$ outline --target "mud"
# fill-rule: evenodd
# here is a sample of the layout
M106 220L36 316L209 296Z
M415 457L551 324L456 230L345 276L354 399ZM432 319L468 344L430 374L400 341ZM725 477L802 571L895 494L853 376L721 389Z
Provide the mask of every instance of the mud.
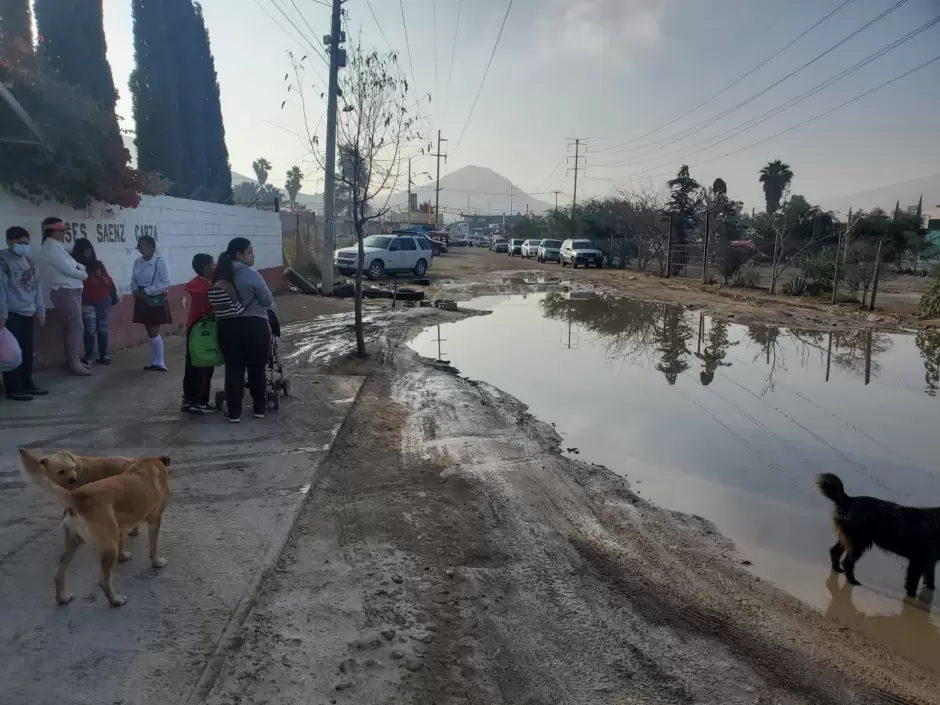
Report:
M372 339L373 360L340 364L334 371L369 376L318 478L278 568L246 624L209 699L210 703L434 703L438 705L585 703L783 703L940 702L934 677L745 571L731 545L705 520L659 508L633 492L622 476L563 454L559 432L534 418L524 404L502 391L422 359L402 345L409 331L391 328Z

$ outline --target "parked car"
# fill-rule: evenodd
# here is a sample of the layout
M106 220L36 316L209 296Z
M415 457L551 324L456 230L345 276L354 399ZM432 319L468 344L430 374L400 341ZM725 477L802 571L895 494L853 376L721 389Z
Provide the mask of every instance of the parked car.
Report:
M537 252L542 240L541 238L537 239L530 239L523 242L521 249L521 254L522 258L526 259L537 256Z
M468 247L471 245L469 237L458 236L450 240L450 246L457 248Z
M510 257L519 254L521 255L522 246L524 241L521 239L510 239L508 246L508 253Z
M477 233L470 236L469 241L471 247L485 247L489 244L487 239L484 235Z
M603 253L595 247L594 243L589 240L566 240L561 247L559 261L561 266L570 265L575 268L582 264L586 266L592 265L600 269L603 265Z
M433 239L424 233L410 233L396 232L392 231L394 236L399 236L404 235L411 236L416 238L425 245L424 249L430 249L435 257L447 253L447 248L445 243Z
M386 274L411 273L418 277L423 277L433 261L432 241L426 237L412 234L375 235L368 237L363 241L364 249L364 258L358 267L371 279L382 279ZM354 275L357 267L358 255L358 245L337 250L334 256L334 265L338 271L347 276Z
M491 247L491 251L498 253L504 253L508 252L509 248L509 241L504 238L500 238L498 237L493 240Z
M560 251L563 241L557 240L546 239L541 241L536 257L537 261L541 262L554 261L560 261Z

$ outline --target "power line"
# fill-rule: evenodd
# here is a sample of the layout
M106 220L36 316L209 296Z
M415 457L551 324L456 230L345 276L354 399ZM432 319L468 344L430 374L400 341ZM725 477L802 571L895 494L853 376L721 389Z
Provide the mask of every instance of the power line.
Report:
M457 21L456 24L451 58L446 91L445 95L444 114L446 117L447 108L449 101L449 89L451 84L453 68L454 64L457 46L457 42L459 34L460 23L462 8L462 0L459 0L458 5Z
M723 94L757 71L785 51L811 31L827 20L847 5L854 0L845 0L841 4L781 48L741 76L707 99L673 119L640 136L616 146L600 150L597 152L610 152L643 139L677 122Z
M285 10L274 0L269 0L270 4L279 12L295 31L307 44L311 51L325 61L324 57L320 54L317 46L297 25L293 18L285 12ZM323 79L314 67L314 71L322 83Z
M759 115L698 143L684 147L673 152L648 158L641 158L659 151L658 149L639 155L637 159L625 160L608 164L597 165L596 168L638 164L659 160L682 153L684 159L714 147L725 142L782 113L836 83L908 41L924 31L940 22L940 15L885 47L801 94L770 109ZM636 173L640 175L657 169L664 165L658 165L649 169ZM695 147L702 147L691 152L686 151Z
M310 26L305 17L296 4L295 0L290 0L291 4L294 8L301 20L310 32L311 36L316 37L316 33ZM328 69L329 67L329 63L323 55L318 51L314 51L324 62Z
M782 135L790 132L851 104L930 65L940 60L939 55L887 81L832 108L760 140L718 156L701 161L691 166L697 167L741 152L764 143ZM654 178L667 175L668 173L652 175L647 178Z
M399 0L402 22L406 43L406 45L413 82L416 82L416 73L414 68L410 46L405 18L403 3L403 0Z
M679 141L691 134L714 123L750 103L816 62L879 21L908 1L909 0L898 0L895 4L859 28L855 30L834 45L770 85L733 106L691 127L669 136L644 145L628 148L623 151L632 151L640 149L648 149L674 141Z
M434 67L435 72L434 91L436 96L438 94L439 86L439 72L438 56L437 23L437 0L432 0L433 29Z
M511 9L514 0L509 0L508 6L505 14L495 43L486 67L484 74L472 105L469 113L467 119L451 155L458 149L471 119L477 103L497 49Z

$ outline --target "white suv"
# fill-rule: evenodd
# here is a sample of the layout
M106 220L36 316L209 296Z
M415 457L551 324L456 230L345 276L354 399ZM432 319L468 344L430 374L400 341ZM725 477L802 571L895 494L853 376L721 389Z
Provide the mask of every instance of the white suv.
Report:
M423 278L433 259L433 253L430 242L427 238L408 235L375 235L367 237L363 242L364 248L364 259L359 268L371 279L381 279L387 274L403 273L407 272ZM334 267L344 275L350 276L355 274L358 257L358 245L337 250L334 256Z
M522 244L521 255L523 259L533 258L537 256L538 250L543 238L537 239L528 239Z
M592 265L598 268L603 267L603 254L600 250L596 248L592 241L584 239L578 240L566 240L561 247L559 260L562 267L567 264L576 269L580 264L586 266Z

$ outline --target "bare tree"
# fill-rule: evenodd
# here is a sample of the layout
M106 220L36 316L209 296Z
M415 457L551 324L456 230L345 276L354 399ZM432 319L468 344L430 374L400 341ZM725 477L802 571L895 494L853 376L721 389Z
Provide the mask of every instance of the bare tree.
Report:
M625 224L629 237L634 241L637 254L636 267L638 271L643 271L655 259L659 262L661 275L665 270L665 257L668 239L668 227L661 216L665 207L665 197L662 190L658 190L650 183L637 188L630 192L622 191L621 195L629 204Z
M385 54L364 49L361 40L357 38L348 51L347 65L340 77L340 93L341 109L337 117L336 136L348 163L334 179L347 190L351 204L351 213L357 239L359 264L356 268L355 285L355 326L358 356L366 356L366 351L362 318L362 264L364 260L364 241L368 222L380 219L389 211L389 201L400 177L403 147L420 137L414 130L415 119L410 112L416 107L408 102L408 84L397 66L397 56L394 52ZM304 93L300 90L301 104L312 153L325 164L325 156L317 147L320 143L319 136L310 132ZM303 59L295 65L295 73L301 72ZM303 82L298 74L297 84L302 86Z

